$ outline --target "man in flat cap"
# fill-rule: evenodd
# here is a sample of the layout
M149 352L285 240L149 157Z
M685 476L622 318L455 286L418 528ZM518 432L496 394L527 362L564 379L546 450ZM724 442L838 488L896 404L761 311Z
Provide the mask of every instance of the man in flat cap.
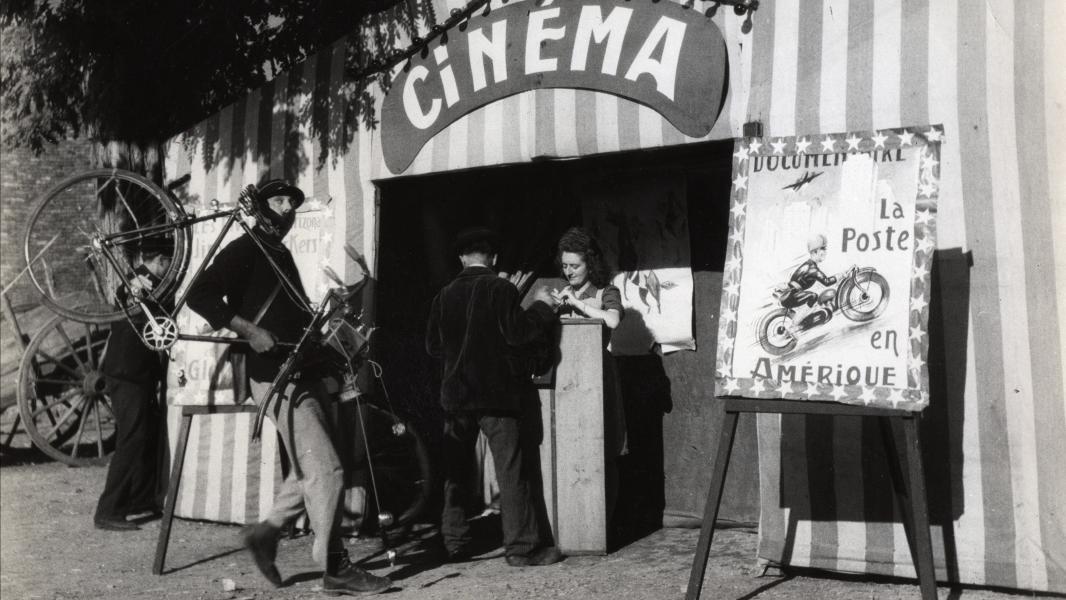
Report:
M277 346L278 342L297 342L310 322L309 306L294 259L282 242L295 220L295 210L305 201L302 191L283 180L272 180L261 185L253 196L262 217L250 234L243 234L222 249L190 290L187 303L214 328L229 328L248 341L253 351L246 359L253 399L258 403L264 402L286 356ZM263 575L276 587L283 583L274 562L281 530L305 511L315 535L312 550L313 560L324 569L323 591L332 594L378 593L392 585L388 578L375 576L350 563L339 534L344 471L330 436L330 427L325 406L328 396L321 382L311 377L290 382L269 414L284 441L288 455L299 462L302 478L292 469L278 490L271 513L261 522L242 530L243 541ZM291 286L283 284L271 261L278 266ZM289 414L292 403L291 436L289 419L276 417Z
M510 361L517 347L536 339L555 318L550 294L545 287L536 290L533 304L523 311L516 285L494 273L499 237L491 230L479 227L465 230L457 236L456 248L463 270L439 292L432 304L427 324L426 347L429 354L441 361L441 400L445 413L443 452L445 469L444 500L441 533L450 560L460 561L470 557L470 531L465 512L471 493L475 446L479 430L486 435L493 457L500 493L500 505L506 560L510 566L535 566L553 564L563 557L552 543L547 524L541 522L535 499L541 493L526 462L535 458L524 455L520 437L522 415L521 398L530 388L529 373L513 373Z

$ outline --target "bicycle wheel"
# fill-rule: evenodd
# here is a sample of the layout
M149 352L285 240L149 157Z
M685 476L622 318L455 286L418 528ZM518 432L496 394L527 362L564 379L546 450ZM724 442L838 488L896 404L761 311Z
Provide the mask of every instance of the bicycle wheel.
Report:
M19 372L18 403L22 424L34 445L56 460L73 466L105 464L114 448L116 425L100 366L108 336L108 329L97 324L76 323L57 315L33 337L22 358Z
M174 224L184 219L184 211L165 191L141 175L117 169L100 169L83 173L62 181L46 193L31 213L24 240L24 252L30 278L46 305L57 313L77 321L103 323L116 320L125 314L116 296L120 284L131 276L133 260L139 248L148 245L171 252L173 258L171 266L152 293L153 300L161 298L174 289L187 265L189 239L184 229ZM131 299L125 308L135 314L139 307Z
M433 493L433 477L428 451L422 438L409 422L404 421L389 411L368 403L362 406L360 411L370 456L367 462L364 449L362 459L354 466L357 470L366 468L369 482L368 512L363 521L363 529L381 534L388 534L405 530L424 512Z

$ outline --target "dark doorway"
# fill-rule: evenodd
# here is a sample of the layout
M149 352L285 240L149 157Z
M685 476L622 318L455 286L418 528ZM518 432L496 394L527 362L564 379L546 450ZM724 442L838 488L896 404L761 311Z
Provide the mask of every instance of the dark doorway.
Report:
M487 225L501 232L504 242L497 267L502 271L532 270L538 278L555 278L554 251L559 236L569 227L582 225L582 190L603 181L615 186L662 177L683 179L687 198L691 265L695 280L695 334L713 338L727 235L732 142L714 142L569 160L555 160L379 181L380 202L376 305L378 331L375 348L392 401L411 415L434 447L439 441L442 417L437 400L438 386L434 364L425 353L423 339L428 308L438 290L459 271L459 263L451 246L455 233L469 225ZM646 521L645 529L661 525L665 498L663 418L679 400L671 391L670 376L689 376L695 383L682 385L687 395L690 388L713 389L714 339L698 339L699 350L671 367L655 354L632 363L634 367L655 375L656 379L641 377L626 402L631 454L623 464L623 487L619 510L624 511L628 487L639 515L628 514L626 518ZM704 413L693 398L693 411Z

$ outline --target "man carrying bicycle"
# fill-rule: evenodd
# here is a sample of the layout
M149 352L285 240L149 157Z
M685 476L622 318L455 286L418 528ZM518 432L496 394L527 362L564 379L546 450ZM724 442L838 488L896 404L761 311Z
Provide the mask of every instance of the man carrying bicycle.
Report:
M281 180L271 180L260 186L255 201L264 220L221 250L188 293L188 305L216 329L229 328L247 340L253 351L247 358L247 369L254 401L265 402L285 357L279 350L278 342L297 342L310 322L312 315L293 257L282 241L295 221L295 210L305 201L303 191ZM243 541L261 572L275 587L283 584L275 563L279 534L305 510L315 535L312 552L315 562L324 568L323 591L334 594L373 593L383 591L392 584L388 578L376 576L350 563L339 535L344 472L330 436L330 426L325 405L328 396L321 381L310 377L290 381L268 413L285 443L287 452L301 467L290 471L277 493L271 513L260 523L246 527L242 532ZM286 282L275 272L275 266L285 275Z

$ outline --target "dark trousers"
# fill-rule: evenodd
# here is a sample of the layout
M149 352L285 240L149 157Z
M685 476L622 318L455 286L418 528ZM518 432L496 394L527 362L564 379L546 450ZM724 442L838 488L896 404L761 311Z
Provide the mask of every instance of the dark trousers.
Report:
M534 456L524 456L519 416L505 416L480 413L446 413L443 446L445 475L444 492L444 506L441 529L444 544L448 551L457 551L470 542L470 530L465 509L470 505L475 469L475 449L479 430L485 433L493 457L500 494L500 507L505 555L525 555L545 544L535 502L539 489L533 490L537 480L531 460L537 460Z
M109 379L109 388L112 408L116 421L116 447L110 463L104 488L97 505L95 517L123 519L127 514L148 510L158 510L160 506L158 495L158 474L160 417L155 387Z

